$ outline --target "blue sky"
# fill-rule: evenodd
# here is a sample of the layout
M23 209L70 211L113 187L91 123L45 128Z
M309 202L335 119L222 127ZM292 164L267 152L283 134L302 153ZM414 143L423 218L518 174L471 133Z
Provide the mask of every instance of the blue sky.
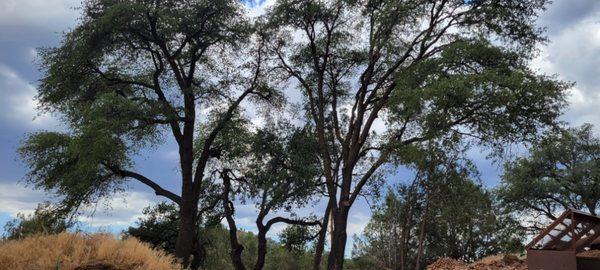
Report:
M52 197L22 184L26 168L18 161L15 150L27 133L42 130L61 130L60 122L53 116L37 112L34 98L40 73L35 63L36 48L58 45L61 32L71 29L77 22L79 0L0 0L0 96L0 194L0 226L19 212L30 213L38 203ZM551 43L541 48L541 54L530 64L535 70L549 74L558 74L559 78L575 82L576 86L570 90L569 107L562 119L576 125L587 122L595 125L598 132L600 125L600 67L600 0L556 0L540 18L540 24L546 26ZM127 192L109 199L110 209L99 204L94 215L81 218L88 230L104 230L117 231L133 223L141 214L141 208L156 202L157 198L145 187L132 183ZM177 191L177 161L172 142L167 141L163 146L144 152L136 161L138 170L160 181L173 191ZM501 170L498 166L485 159L485 154L473 149L469 154L480 169L485 186L492 187L498 183ZM370 214L369 205L361 201L351 212L349 231L351 235L360 232L368 221ZM255 212L252 205L238 207L238 220L242 228L252 231ZM249 14L259 14L275 0L249 0ZM405 180L406 172L390 177L392 182ZM314 207L320 215L321 204ZM310 208L300 210L309 213L314 209Z

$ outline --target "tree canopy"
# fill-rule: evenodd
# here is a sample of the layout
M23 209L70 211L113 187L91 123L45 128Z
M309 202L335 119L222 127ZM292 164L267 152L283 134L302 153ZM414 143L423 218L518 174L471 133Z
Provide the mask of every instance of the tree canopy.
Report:
M508 208L515 210L515 213L530 218L527 226L531 229L541 230L545 221L556 219L560 213L568 208L583 209L596 216L600 205L600 139L594 135L592 125L586 124L579 127L554 130L530 147L528 156L518 158L506 164L501 183L497 191L504 205Z
M244 14L242 2L234 1L133 1L91 0L83 2L82 15L77 26L65 34L59 47L41 49L40 54L43 75L38 91L38 99L43 109L59 113L69 132L40 132L31 134L20 149L21 156L31 167L27 180L35 186L61 194L61 207L66 212L75 212L80 205L93 203L122 189L124 181L135 180L149 187L158 195L167 198L180 207L180 225L176 254L187 265L200 204L214 205L201 199L206 195L205 171L210 162L219 157L219 146L215 143L221 132L243 110L241 104L246 101L273 101L277 95L270 86L269 74L264 72L261 40ZM145 148L166 142L167 137L176 142L180 166L180 192L165 189L159 182L136 170L133 157Z
M376 207L372 217L362 236L356 238L353 253L353 260L365 268L418 269L423 269L439 257L449 257L465 261L473 261L489 255L505 252L515 252L522 248L520 241L523 235L518 223L514 221L498 207L492 193L481 186L478 173L474 165L464 157L464 145L445 142L428 143L426 147L413 156L411 166L415 175L411 182L399 184L388 190L384 198Z
M235 149L245 149L233 156L229 161L222 165L221 175L223 182L223 214L229 227L232 248L231 257L237 269L246 269L247 266L242 259L244 248L239 242L237 235L238 228L235 217L235 206L232 199L237 198L247 203L253 202L258 212L255 222L258 232L257 237L258 241L256 261L253 269L262 269L265 264L267 249L267 234L272 227L281 223L308 226L315 226L320 225L319 220L314 220L309 217L301 217L292 212L296 208L300 208L317 199L316 194L320 186L319 177L320 173L316 151L316 143L306 128L298 128L283 120L270 119L268 124L253 131L237 132L236 137L241 133L245 134L243 139L237 141ZM224 157L221 161L228 161ZM288 212L284 216L282 212Z
M334 231L328 269L342 269L347 236L346 232L349 211L363 190L381 171L382 166L392 163L404 163L401 153L423 142L454 134L477 139L481 144L498 148L508 142L530 140L537 136L539 130L556 124L556 118L565 104L564 91L569 85L531 70L526 63L534 55L536 46L545 40L542 30L535 25L536 14L548 4L545 0L465 1L317 1L281 0L265 16L265 26L272 34L269 38L269 48L275 56L274 65L286 75L303 97L304 111L317 139Z
M565 104L565 90L571 85L530 69L528 63L545 39L542 29L536 25L537 14L547 6L548 0L392 0L279 0L263 16L249 17L240 1L178 0L89 0L84 2L77 26L64 34L59 46L40 50L42 76L37 95L42 109L59 114L67 130L63 132L42 131L30 134L18 151L30 169L25 180L37 187L60 195L59 210L63 213L77 213L81 206L94 203L124 189L128 181L137 181L171 202L178 212L174 252L186 267L203 256L196 247L197 233L204 219L226 220L229 227L230 256L237 270L252 262L256 270L263 268L268 245L266 234L275 223L321 227L317 236L313 268L319 269L329 227L331 236L328 269L343 269L350 209L369 187L376 191L387 170L409 165L431 174L440 168L428 168L424 157L434 144L475 145L501 150L506 143L532 141L550 127L554 127ZM163 179L154 179L140 170L133 161L147 149L173 141L179 160L177 191L165 188ZM257 249L246 251L257 255L256 261L245 261L235 218L236 202L254 204L257 208ZM420 186L417 190L444 189L450 194L473 193L463 198L479 202L486 207L471 210L489 213L490 196L471 183L471 181ZM293 209L324 198L328 206L319 213L320 220L292 215ZM440 232L465 221L450 207L427 215L440 215L447 224L438 224ZM471 175L454 167L445 170L455 178L466 179ZM266 124L253 121L256 115L264 116ZM163 222L149 219L152 226ZM471 258L479 251L468 251ZM437 236L450 238L452 233Z

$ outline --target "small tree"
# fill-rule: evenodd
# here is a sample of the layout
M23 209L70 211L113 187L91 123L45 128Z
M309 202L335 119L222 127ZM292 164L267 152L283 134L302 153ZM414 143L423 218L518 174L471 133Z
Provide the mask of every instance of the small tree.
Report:
M223 181L223 204L224 214L229 226L232 249L231 257L237 270L246 268L242 260L243 246L239 244L237 237L237 228L233 201L236 197L243 201L253 201L258 211L256 222L258 233L257 255L253 269L258 270L263 269L268 249L267 234L272 227L279 223L307 226L315 226L321 223L316 220L310 220L304 217L297 217L271 216L277 211L285 211L290 212L296 207L301 207L311 201L313 196L319 188L319 169L314 139L306 129L299 128L283 122L268 123L265 127L252 132L248 130L245 132L239 131L233 136L247 142L247 148L242 152L230 151L223 151L232 154L230 158L225 156L221 158L224 168L220 175Z
M543 229L547 220L555 220L560 213L568 208L584 209L594 215L599 214L598 209L600 205L600 138L593 135L593 126L588 123L578 128L571 128L556 130L551 132L530 147L528 156L519 158L506 164L501 184L498 189L498 194L504 205L515 213L529 218L530 224L526 226L535 231Z
M389 189L383 203L378 206L361 239L357 237L353 254L355 260L375 267L393 269L423 269L430 263L440 257L450 257L467 261L473 261L488 255L503 252L514 252L521 248L518 226L496 208L492 195L477 184L478 175L473 165L461 157L462 153L449 149L435 149L427 146L421 153L416 155L414 166L416 175L412 183L400 185L395 189Z
M148 206L142 212L144 216L138 219L137 226L130 226L124 233L126 237L134 237L144 242L151 244L153 248L159 248L169 253L173 254L175 249L179 223L179 214L176 205L162 202L152 207Z
M49 202L39 203L33 214L26 215L21 213L17 214L18 217L6 223L4 227L5 232L4 239L11 240L18 239L37 234L56 234L67 230L75 225L75 222L68 219L63 215L57 211L56 207Z

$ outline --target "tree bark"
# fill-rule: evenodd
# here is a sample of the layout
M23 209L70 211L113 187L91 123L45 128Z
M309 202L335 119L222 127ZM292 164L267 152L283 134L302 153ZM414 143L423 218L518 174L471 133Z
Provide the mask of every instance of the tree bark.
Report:
M413 209L414 209L412 203L413 203L410 199L407 206L407 210L401 226L401 234L399 240L400 244L398 252L399 258L399 265L396 269L404 270L406 265L406 257L408 249L408 240L410 231L412 226L411 222Z
M195 270L199 269L201 265L206 259L206 255L207 255L205 246L206 242L200 242L200 238L199 240L198 237L195 237L195 241L193 251L193 258L190 263L190 268L191 270Z
M274 224L280 223L284 223L293 225L310 226L315 226L321 224L317 221L313 221L295 220L282 217L277 217L270 219L265 225L263 222L265 217L268 213L270 208L266 207L260 212L256 222L258 229L258 237L257 259L253 270L259 270L263 269L265 262L266 255L268 251L267 246L267 239L266 235Z
M257 256L256 261L254 267L255 270L260 270L264 267L267 250L267 244L266 235L271 226L267 224L265 227L264 220L265 216L267 215L270 209L266 204L266 191L263 195L263 200L261 204L260 211L257 217L256 222L257 227L258 231L257 238Z
M226 220L228 224L229 230L230 248L231 246L230 256L233 264L236 270L247 270L242 260L241 256L244 248L239 242L237 238L237 227L235 221L233 217L234 213L233 204L229 199L229 194L231 191L231 180L227 169L222 173L223 185L224 186L223 193L223 200L224 212Z
M193 188L193 134L191 130L194 124L186 123L182 139L179 143L179 151L182 182L181 202L180 207L180 219L179 230L176 243L175 252L175 256L180 259L184 267L189 267L190 257L193 251L196 234L196 225L198 209L198 202L199 198L195 194Z
M333 221L334 227L332 235L331 250L328 259L328 270L342 270L343 268L345 248L347 240L347 224L348 218L349 206L343 206L337 209L333 209Z
M189 196L183 196L182 200L182 204L180 207L180 221L178 234L176 244L175 256L180 259L185 268L189 266L190 256L193 252L195 240L197 232L196 232L198 205L197 199L193 198L189 198Z
M329 223L329 218L331 211L331 203L328 203L328 205L325 211L325 213L322 220L322 225L318 238L315 249L315 254L313 264L313 270L319 270L320 268L322 257L323 252L326 238L327 230Z
M230 255L232 262L236 270L244 270L246 269L241 257L244 247L240 245L237 239L237 228L234 222L232 222L233 218L231 216L227 216L227 220L230 228L229 227L230 244L231 248Z
M427 217L429 204L428 205L427 198L426 197L425 207L423 215L420 223L418 243L418 248L416 260L415 270L419 270L421 266L421 261L423 253L424 247L425 226L427 221Z
M264 267L266 254L267 254L267 244L266 233L268 230L268 228L259 228L259 231L257 236L258 238L257 255L257 259L255 265L254 270L260 270Z

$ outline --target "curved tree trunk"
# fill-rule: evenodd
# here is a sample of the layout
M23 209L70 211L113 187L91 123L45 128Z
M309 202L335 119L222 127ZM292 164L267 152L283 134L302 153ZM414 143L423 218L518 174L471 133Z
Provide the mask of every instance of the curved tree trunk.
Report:
M259 270L263 269L265 263L265 259L267 252L267 242L266 235L267 229L263 228L259 228L259 231L257 236L258 238L257 255L257 259L254 268L254 270Z
M237 236L237 227L233 216L234 214L233 204L229 198L229 194L231 191L231 180L227 169L222 174L223 184L224 188L222 201L223 199L224 212L226 220L228 224L229 229L230 249L230 256L233 264L236 270L247 270L242 260L241 256L244 248L239 242Z
M230 255L232 262L236 270L244 270L246 269L241 257L244 247L240 245L237 239L237 228L234 223L232 223L233 218L230 216L228 216L227 219L230 229L229 227L230 244L231 248Z

